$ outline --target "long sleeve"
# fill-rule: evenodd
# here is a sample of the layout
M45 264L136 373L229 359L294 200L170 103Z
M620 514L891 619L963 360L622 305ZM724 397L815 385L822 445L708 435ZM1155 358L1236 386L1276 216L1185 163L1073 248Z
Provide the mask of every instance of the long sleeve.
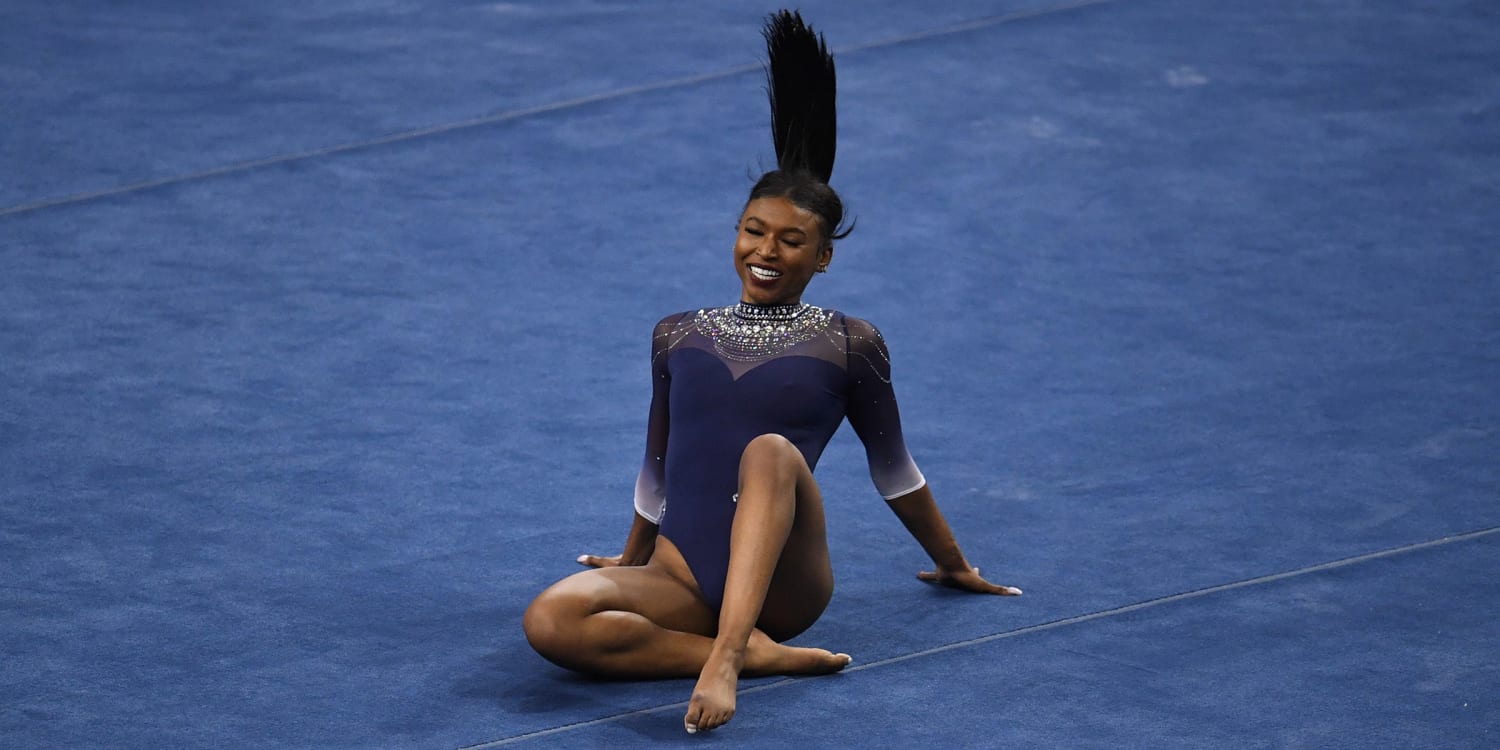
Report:
M926 485L926 480L907 450L902 434L900 415L892 383L889 352L880 333L872 324L857 318L847 317L844 322L848 344L848 360L849 386L847 418L864 445L871 479L882 496L889 500L908 494Z
M654 330L651 349L652 398L648 418L645 455L637 479L634 496L634 505L638 514L659 525L666 503L666 480L665 463L669 427L670 375L668 367L668 357L674 333L685 313L667 317L657 324Z

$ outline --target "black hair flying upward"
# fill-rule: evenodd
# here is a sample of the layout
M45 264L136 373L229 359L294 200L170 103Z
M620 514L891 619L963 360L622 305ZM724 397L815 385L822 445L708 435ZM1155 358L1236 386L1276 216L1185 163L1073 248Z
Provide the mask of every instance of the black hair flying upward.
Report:
M766 68L772 132L779 169L763 174L750 193L750 200L773 196L788 198L794 205L818 215L825 242L843 238L853 229L843 227L843 204L836 192L828 185L834 165L837 141L836 76L834 61L821 34L815 33L795 11L783 10L768 17L763 30L769 56Z
M836 76L834 60L827 50L825 39L806 25L798 12L783 10L768 17L763 32L768 50L767 79L772 121L772 133L779 169L789 172L805 171L825 183L830 180L836 153Z

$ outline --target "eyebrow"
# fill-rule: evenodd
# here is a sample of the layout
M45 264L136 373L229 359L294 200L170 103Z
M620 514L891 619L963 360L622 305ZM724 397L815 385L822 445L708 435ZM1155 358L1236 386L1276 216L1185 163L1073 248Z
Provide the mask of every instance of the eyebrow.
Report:
M790 226L783 229L783 233L790 233L794 232L806 236L807 232L805 229L795 226ZM754 215L749 215L745 217L745 223L754 222L758 224L767 225L766 221Z

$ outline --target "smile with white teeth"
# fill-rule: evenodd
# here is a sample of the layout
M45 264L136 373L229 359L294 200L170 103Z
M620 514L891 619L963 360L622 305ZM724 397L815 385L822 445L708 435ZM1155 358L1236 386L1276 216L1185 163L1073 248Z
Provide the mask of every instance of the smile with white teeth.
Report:
M778 278L783 274L779 271L754 265L751 265L749 268L752 275L761 280L770 280Z

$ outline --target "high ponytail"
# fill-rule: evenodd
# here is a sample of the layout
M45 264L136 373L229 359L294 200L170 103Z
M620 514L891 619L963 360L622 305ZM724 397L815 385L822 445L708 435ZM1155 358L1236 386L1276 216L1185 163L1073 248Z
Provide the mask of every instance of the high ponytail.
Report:
M783 10L768 17L762 32L767 46L767 89L771 113L771 127L778 168L763 175L752 189L749 200L779 196L818 216L826 242L845 237L852 228L843 228L843 203L829 184L837 148L836 68L823 36L814 32L795 11Z
M806 172L825 184L830 180L835 159L837 141L836 68L823 37L805 24L799 13L785 10L769 16L763 31L769 57L766 68L773 140L779 169L788 172Z

